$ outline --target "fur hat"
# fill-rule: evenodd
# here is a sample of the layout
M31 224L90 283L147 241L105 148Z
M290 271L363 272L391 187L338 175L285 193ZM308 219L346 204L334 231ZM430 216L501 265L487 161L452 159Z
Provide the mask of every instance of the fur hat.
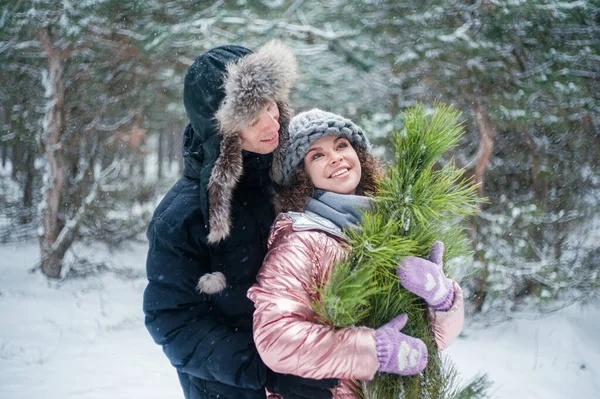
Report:
M271 41L255 53L247 55L228 65L224 82L225 97L215 115L221 136L220 153L213 168L208 185L209 217L210 232L208 238L208 242L218 242L229 235L231 226L231 203L234 189L243 172L242 141L239 135L240 130L253 125L269 102L274 101L279 107L280 114L279 147L274 151L271 171L272 179L278 183L282 182L283 159L286 152L289 134L288 129L291 113L288 104L290 90L297 77L297 62L291 50L278 41Z
M290 126L290 141L287 150L283 168L284 184L289 183L291 173L297 166L301 164L311 145L316 141L325 136L342 136L348 139L353 146L361 147L369 151L371 146L363 130L350 120L337 114L321 110L316 108L296 115L292 120Z

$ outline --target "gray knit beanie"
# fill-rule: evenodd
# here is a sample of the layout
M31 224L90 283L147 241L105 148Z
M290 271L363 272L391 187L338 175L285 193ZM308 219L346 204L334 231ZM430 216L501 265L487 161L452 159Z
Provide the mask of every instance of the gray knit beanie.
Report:
M348 139L353 147L360 147L368 151L370 150L371 146L363 130L350 120L339 115L321 110L316 108L305 112L300 113L292 118L289 129L290 139L283 166L284 184L289 183L290 176L293 170L303 162L304 157L313 143L323 137L328 136L342 136Z

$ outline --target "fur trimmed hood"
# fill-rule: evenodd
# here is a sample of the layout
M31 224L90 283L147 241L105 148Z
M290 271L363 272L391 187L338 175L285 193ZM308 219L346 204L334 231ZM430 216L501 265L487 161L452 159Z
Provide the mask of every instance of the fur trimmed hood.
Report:
M242 142L238 131L255 123L265 106L272 100L278 104L280 115L279 145L272 156L271 178L278 183L282 182L283 161L289 139L288 127L291 117L291 111L288 104L290 91L297 77L297 64L294 54L279 41L271 41L255 53L241 46L225 46L214 48L200 55L187 71L184 87L184 102L190 123L184 135L185 176L199 179L207 195L203 205L204 218L209 222L208 242L215 243L229 236L231 225L231 203L234 190L243 172Z

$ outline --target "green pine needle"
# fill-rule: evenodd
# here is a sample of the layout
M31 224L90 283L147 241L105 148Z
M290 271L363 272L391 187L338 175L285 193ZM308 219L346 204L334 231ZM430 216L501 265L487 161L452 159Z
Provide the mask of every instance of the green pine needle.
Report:
M454 369L442 362L436 348L426 305L420 298L407 291L399 284L396 269L401 259L409 255L427 258L433 243L438 239L445 244L444 261L470 255L469 242L464 232L464 220L478 210L476 188L473 182L464 178L464 171L456 168L452 162L439 167L443 154L459 143L463 130L458 111L451 106L436 103L431 111L426 111L422 105L407 110L404 115L404 129L395 133L392 142L395 149L395 164L389 166L378 186L378 194L374 199L374 208L364 213L362 231L345 231L351 251L346 260L334 266L329 282L321 289L319 299L312 305L324 323L340 328L357 325L377 328L401 313L408 314L408 323L402 332L422 339L428 347L429 359L427 369L418 376L402 377L392 374L378 373L372 381L362 383L361 391L356 394L362 398L447 398L454 389Z
M493 385L487 374L479 374L470 382L455 395L455 399L483 399L489 397L489 391Z

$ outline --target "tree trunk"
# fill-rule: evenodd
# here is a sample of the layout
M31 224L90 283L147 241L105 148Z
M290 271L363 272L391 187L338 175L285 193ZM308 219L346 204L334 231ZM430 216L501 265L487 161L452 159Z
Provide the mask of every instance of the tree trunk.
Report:
M12 143L11 156L11 177L13 181L18 182L18 176L20 169L20 165L22 161L23 156L22 155L22 144L18 138L15 138Z
M598 132L598 130L594 125L593 119L590 115L586 113L583 117L582 120L582 125L584 129L588 134L592 136L594 142L597 147L600 148L600 132Z
M8 145L7 141L0 141L0 153L2 169L5 169L8 155ZM7 108L2 106L0 109L1 110L0 117L1 128L0 129L5 130L10 130L10 126L8 122L9 117L8 116Z
M26 224L31 222L32 211L33 201L33 182L35 175L34 163L35 161L35 154L33 150L32 150L27 153L26 157L25 168L25 180L23 190L23 203L24 211L23 215L21 219L21 223Z
M5 169L6 167L6 163L8 155L8 146L6 142L3 142L1 146L1 156L2 168Z
M183 133L182 135L183 129L179 125L178 128L174 131L172 135L173 139L172 146L172 150L174 155L173 159L177 160L178 170L181 175L183 171L183 164L184 164L182 152L183 152L182 148L183 142Z
M398 104L399 100L398 98L398 94L392 94L390 97L390 108L389 110L390 114L392 117L393 118L398 114L399 110Z
M485 174L487 170L489 162L493 153L493 140L495 133L486 110L476 101L474 105L475 120L479 137L479 149L474 174L474 180L477 185L478 183L478 195L483 197L484 191Z
M529 134L529 129L525 128L523 132L523 136L525 141L530 149L532 153L532 165L531 169L533 185L534 190L536 197L540 202L545 204L547 199L549 188L547 180L540 176L541 166L540 167L541 159L539 150L536 144L532 139Z
M139 167L139 169L142 180L144 180L146 176L146 170L145 159L143 155L138 153L136 156Z
M164 152L165 153L164 149L166 144L165 141L165 134L163 129L160 129L158 135L158 152L157 156L158 158L157 162L158 162L157 172L157 176L158 180L161 180L163 175L163 165L165 156Z
M169 173L171 173L171 170L174 162L177 162L178 159L177 154L174 148L175 142L175 133L174 131L170 131L167 135L167 162Z
M485 174L487 170L489 162L493 153L493 140L495 133L486 110L476 101L474 105L475 120L479 138L479 147L476 164L474 170L474 181L478 186L478 195L483 198L484 190ZM482 267L473 278L474 284L472 301L477 312L481 312L489 289L489 270L488 265L481 251L477 249L477 224L475 220L471 227L472 233L472 242L474 246L475 258L480 261Z
M45 188L45 202L42 213L42 220L43 232L40 238L40 244L42 257L41 264L42 272L49 277L56 278L60 277L63 256L68 248L63 245L56 248L55 244L61 229L60 217L61 205L65 202L62 197L67 179L67 167L62 140L65 133L65 113L64 109L65 99L65 66L66 56L62 51L56 48L52 40L50 26L40 31L40 40L47 55L49 68L48 81L50 92L49 104L45 116L43 139L45 153L47 157L49 180Z
M475 311L479 313L483 310L483 306L485 302L489 288L489 271L487 263L485 263L483 268L477 272L473 278L475 288L472 297L471 301L475 307Z
M170 173L174 162L178 162L179 158L180 158L179 153L182 150L177 151L176 147L176 134L178 134L178 130L176 127L167 134L167 154L166 154L169 173ZM169 115L169 126L177 126L176 121Z
M145 148L144 149L146 134L147 130L143 127L144 123L144 109L142 106L136 113L130 135L129 147L134 150L134 162L138 162L140 173L142 178L145 178L146 174L146 158L147 152ZM161 145L162 138L159 137L159 145ZM161 170L162 174L162 166L159 166Z

